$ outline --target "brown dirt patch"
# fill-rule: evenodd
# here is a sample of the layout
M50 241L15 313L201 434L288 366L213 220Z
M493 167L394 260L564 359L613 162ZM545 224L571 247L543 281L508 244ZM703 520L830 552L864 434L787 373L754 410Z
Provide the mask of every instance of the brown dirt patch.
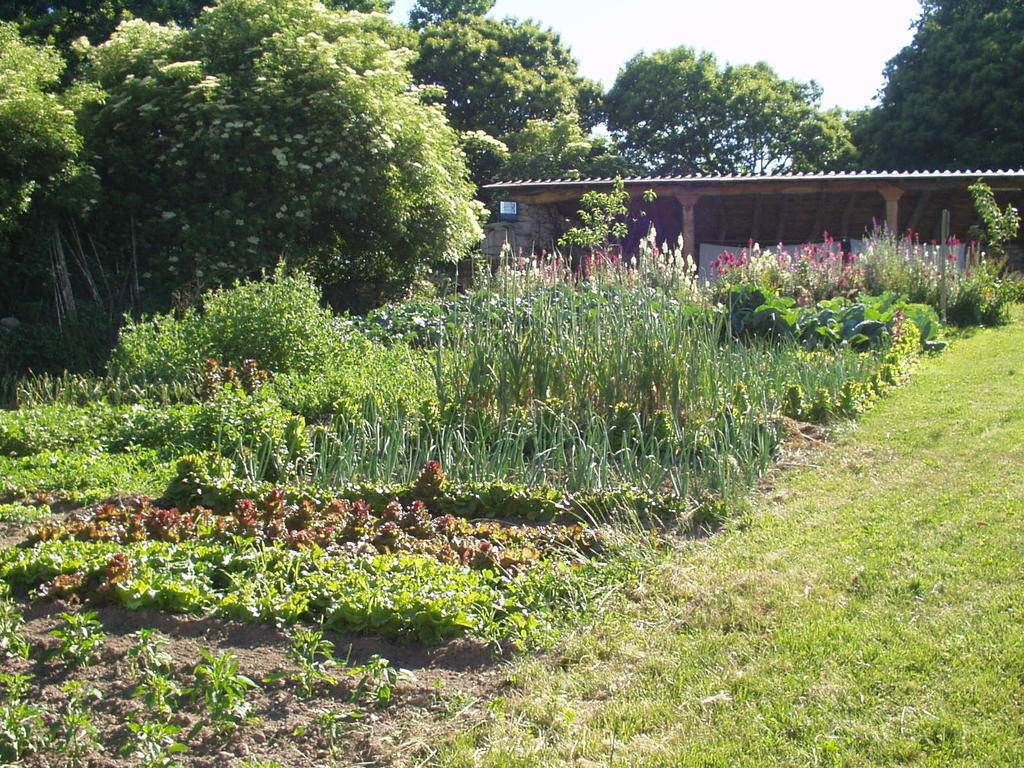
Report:
M397 643L374 637L352 637L326 631L323 636L335 644L335 656L349 667L363 665L374 653L415 674L415 682L399 682L391 705L382 711L350 702L357 678L336 667L337 685L321 685L312 697L302 698L291 681L261 682L277 672L294 672L294 663L285 655L290 644L284 631L272 626L109 607L99 608L99 619L108 635L102 660L87 667L69 668L59 660L37 661L58 642L49 632L63 624L60 614L76 608L63 603L33 603L22 606L26 623L24 634L32 645L32 661L5 660L3 672L33 675L31 698L57 713L63 710L66 695L60 687L70 680L85 681L103 695L89 710L94 724L99 727L103 749L90 757L91 768L126 768L137 763L118 752L131 736L126 723L145 709L142 699L133 695L139 681L130 675L125 659L133 640L127 635L141 628L155 628L169 639L167 650L173 658L173 676L184 689L193 683L192 669L201 660L200 649L236 654L241 672L260 684L247 695L257 720L221 737L204 724L188 743L189 750L173 760L181 768L240 768L252 761L273 761L285 768L304 768L353 764L390 765L402 756L396 748L416 724L445 717L469 701L491 698L503 682L504 657L492 647L462 638L434 647ZM361 717L348 717L334 738L310 724L323 711L358 712ZM199 705L186 695L174 722L182 727L181 740L203 717ZM55 768L66 764L59 755L48 753L31 756L21 764L33 768ZM298 736L295 729L308 728Z

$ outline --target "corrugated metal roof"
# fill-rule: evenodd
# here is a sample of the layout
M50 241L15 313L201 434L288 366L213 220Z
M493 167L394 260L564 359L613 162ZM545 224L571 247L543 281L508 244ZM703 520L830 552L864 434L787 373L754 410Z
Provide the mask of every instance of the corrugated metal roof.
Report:
M1024 177L1024 169L889 171L825 172L767 174L709 175L696 174L679 176L641 177L620 177L624 184L662 184L691 182L710 183L739 182L855 180L893 181L904 179L959 179ZM581 178L577 179L534 179L502 181L485 185L483 189L501 189L546 186L580 186L609 185L615 183L616 178Z

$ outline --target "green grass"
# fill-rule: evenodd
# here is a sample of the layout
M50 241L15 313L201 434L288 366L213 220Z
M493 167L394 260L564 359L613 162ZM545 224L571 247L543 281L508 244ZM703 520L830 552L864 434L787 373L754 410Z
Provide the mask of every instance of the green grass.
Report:
M1018 764L1024 747L1024 594L1020 583L1024 539L1024 330L1019 313L1015 325L962 337L947 354L923 362L910 385L886 400L828 449L805 458L805 467L789 471L731 532L684 549L650 579L632 602L622 604L600 623L581 629L558 655L519 662L512 671L513 691L491 704L486 716L450 725L427 762L447 766L925 766L1006 766Z

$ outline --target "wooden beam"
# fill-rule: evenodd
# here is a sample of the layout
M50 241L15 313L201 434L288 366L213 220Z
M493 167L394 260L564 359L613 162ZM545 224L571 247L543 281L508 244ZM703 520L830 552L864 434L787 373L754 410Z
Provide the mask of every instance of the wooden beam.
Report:
M904 195L904 190L892 184L883 183L877 186L878 193L882 195L886 202L886 224L890 232L899 235L899 200Z
M684 251L693 257L695 264L699 259L699 247L695 235L695 209L701 195L693 193L678 193L674 195L681 205Z

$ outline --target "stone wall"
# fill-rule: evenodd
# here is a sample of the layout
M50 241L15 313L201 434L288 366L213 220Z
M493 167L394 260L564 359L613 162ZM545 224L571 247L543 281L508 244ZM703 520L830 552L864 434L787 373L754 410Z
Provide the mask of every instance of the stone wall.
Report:
M564 230L564 218L559 212L557 206L530 204L520 202L518 206L518 217L516 222L497 222L486 225L482 251L485 258L492 262L497 260L505 243L509 244L513 252L536 253L544 250L551 251L556 247L558 237Z

